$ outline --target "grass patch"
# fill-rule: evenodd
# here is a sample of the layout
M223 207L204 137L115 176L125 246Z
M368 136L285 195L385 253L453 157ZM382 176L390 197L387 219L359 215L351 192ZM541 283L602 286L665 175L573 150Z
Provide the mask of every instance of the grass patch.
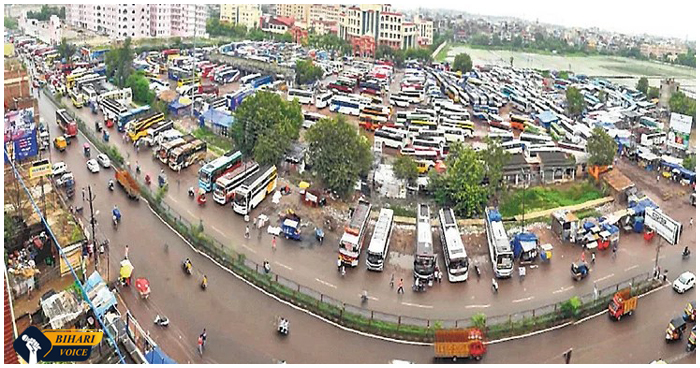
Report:
M407 217L415 217L416 215L415 209L402 207L403 206L391 204L389 208L394 211L394 216Z
M232 139L217 135L205 127L199 127L191 133L196 137L206 142L209 149L219 155L222 155L232 150L234 146Z
M574 212L574 213L579 219L590 218L588 217L598 218L602 216L600 212L593 208L588 208L590 209L586 209Z
M444 61L450 49L452 44L451 43L447 43L440 51L436 56L434 59L436 60L434 61L440 62Z
M549 209L564 206L574 205L601 198L605 195L599 189L592 184L587 182L582 182L564 188L550 187L532 187L525 190L514 190L507 193L500 207L501 214L506 218L519 215L521 212L522 201L524 200L525 213Z

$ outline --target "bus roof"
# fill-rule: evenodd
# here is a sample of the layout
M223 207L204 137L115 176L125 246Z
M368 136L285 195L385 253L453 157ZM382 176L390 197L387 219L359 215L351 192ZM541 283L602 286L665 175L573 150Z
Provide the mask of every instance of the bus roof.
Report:
M388 241L393 220L393 210L384 208L380 212L379 217L375 225L374 231L367 250L368 253L381 253L384 251L385 245Z

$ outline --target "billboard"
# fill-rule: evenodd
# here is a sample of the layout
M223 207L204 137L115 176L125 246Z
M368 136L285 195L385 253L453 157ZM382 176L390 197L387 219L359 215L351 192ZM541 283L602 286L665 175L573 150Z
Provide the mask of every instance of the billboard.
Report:
M35 161L29 169L30 179L41 177L48 176L52 174L52 166L48 159L43 159L45 160Z
M682 225L676 221L664 214L660 209L647 207L645 211L644 225L650 228L666 240L672 245L677 245L682 229Z
M33 108L8 112L4 117L4 138L5 148L9 154L5 159L18 160L23 160L32 157L37 156L39 151L36 125L34 122Z
M684 115L676 113L672 113L670 120L670 129L680 133L690 134L692 125L692 116Z

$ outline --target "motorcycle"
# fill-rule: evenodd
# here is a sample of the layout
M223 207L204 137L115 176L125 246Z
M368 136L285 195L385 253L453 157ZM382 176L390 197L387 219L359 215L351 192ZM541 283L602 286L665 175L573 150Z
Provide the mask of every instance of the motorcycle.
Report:
M689 258L691 254L691 252L686 248L682 253L682 259L685 260Z
M368 295L366 291L363 291L363 292L360 297L361 299L361 303L366 303L369 299Z
M200 286L202 290L206 290L208 283L207 285L207 280L205 276L201 281Z
M289 321L282 317L278 317L277 331L284 336L287 336L289 333Z
M154 325L155 324L162 327L167 327L169 324L169 319L165 316L163 316L157 315L154 321Z
M188 196L193 198L194 196L195 198L195 191L193 187L189 187L191 188L188 188Z
M478 278L480 278L481 273L480 270L478 263L475 263L474 266L477 277Z
M192 266L191 262L186 261L182 263L183 271L189 275L193 274L192 273Z
M415 292L423 292L427 291L425 282L420 281L420 279L418 279L416 283L413 284L412 289Z
M111 179L108 183L108 188L110 191L114 191L114 183Z
M116 208L114 208L112 212L113 216L112 215L113 225L115 229L118 227L118 223L120 222L121 216L120 211Z
M145 181L147 185L150 185L151 183L151 179L150 175L146 174L145 177Z

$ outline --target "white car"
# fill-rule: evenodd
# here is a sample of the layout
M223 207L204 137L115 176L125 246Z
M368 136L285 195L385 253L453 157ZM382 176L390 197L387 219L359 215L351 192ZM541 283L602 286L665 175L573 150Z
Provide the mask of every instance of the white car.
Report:
M63 174L67 172L67 165L63 162L59 162L52 165L52 171L53 175L57 177L58 176Z
M89 171L93 173L97 173L100 171L100 167L96 159L90 159L92 160L88 160L86 164Z
M695 276L691 271L686 271L679 276L673 283L673 289L677 292L681 294L689 290L695 286Z
M105 168L109 168L111 164L110 160L106 154L100 154L96 158L100 165Z
M58 186L59 187L64 185L69 182L74 182L74 178L72 173L70 172L65 172L61 177L56 180L56 186Z

